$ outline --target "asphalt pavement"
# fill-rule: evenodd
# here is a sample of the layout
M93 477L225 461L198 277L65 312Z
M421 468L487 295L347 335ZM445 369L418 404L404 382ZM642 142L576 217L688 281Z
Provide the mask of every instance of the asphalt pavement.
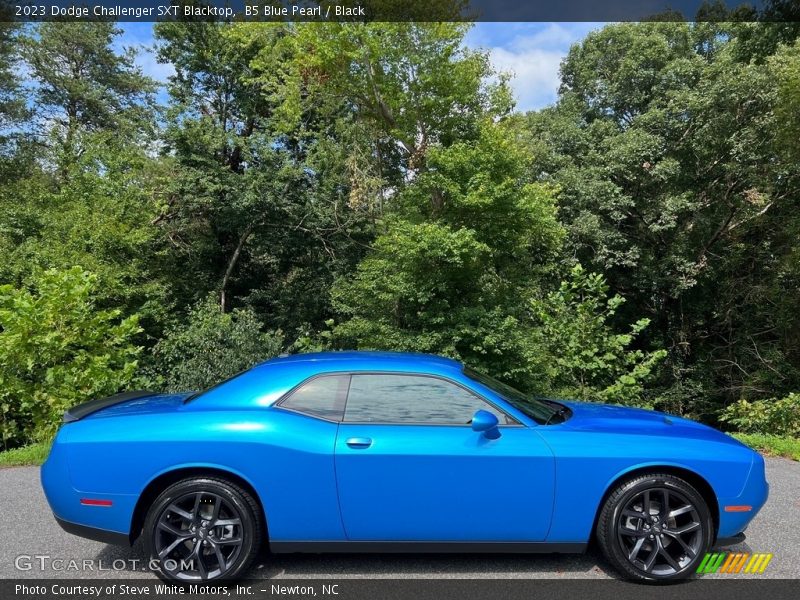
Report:
M144 567L145 558L140 541L131 548L111 546L73 536L62 531L53 518L41 489L38 467L0 468L0 506L4 515L0 548L0 578L62 578L66 579L129 578L155 579ZM595 550L583 555L448 554L428 555L402 554L262 555L250 576L256 578L326 579L333 578L445 578L602 579L613 577L613 573ZM773 553L774 557L761 578L800 578L800 463L780 458L767 458L767 477L771 487L769 501L748 528L746 542L726 549L730 551Z

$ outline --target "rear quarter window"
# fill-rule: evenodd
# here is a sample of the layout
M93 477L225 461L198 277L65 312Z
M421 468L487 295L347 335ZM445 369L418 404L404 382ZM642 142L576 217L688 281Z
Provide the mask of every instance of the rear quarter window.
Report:
M283 408L323 419L335 421L341 421L343 417L346 398L350 380L350 375L330 375L316 377L303 383L291 392L277 405Z

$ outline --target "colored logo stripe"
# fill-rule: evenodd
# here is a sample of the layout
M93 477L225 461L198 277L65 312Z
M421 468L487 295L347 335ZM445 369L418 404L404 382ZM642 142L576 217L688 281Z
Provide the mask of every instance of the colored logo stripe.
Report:
M707 553L698 567L696 573L719 573L737 574L741 572L755 574L759 574L763 573L774 555L770 553L757 553L753 554L745 553Z
M715 573L721 566L726 557L726 553L712 553L706 555L697 570L697 573Z

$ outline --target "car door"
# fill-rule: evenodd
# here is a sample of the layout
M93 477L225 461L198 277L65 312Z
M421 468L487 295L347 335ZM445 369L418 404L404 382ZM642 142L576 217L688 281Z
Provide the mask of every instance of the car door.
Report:
M517 542L545 540L550 524L554 490L554 458L535 429L515 422L480 396L456 382L433 376L394 373L352 374L343 423L339 427L335 448L335 464L341 515L349 541ZM471 429L469 421L477 409L488 410L500 416L500 438L493 441Z

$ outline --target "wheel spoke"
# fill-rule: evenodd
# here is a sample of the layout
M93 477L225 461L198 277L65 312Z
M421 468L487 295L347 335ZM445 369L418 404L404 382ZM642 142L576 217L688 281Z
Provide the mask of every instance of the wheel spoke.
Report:
M630 509L626 509L622 511L622 516L638 519L646 519L646 515L644 513Z
M669 492L667 489L663 489L663 505L660 514L662 517L662 519L666 519L668 515L669 511Z
M202 498L203 493L201 492L197 492L195 496L194 504L192 512L193 517L199 517L199 508Z
M680 566L669 553L662 543L660 538L656 538L656 544L658 553L665 558L667 562L676 572L680 570Z
M222 545L239 544L242 542L242 538L237 536L237 537L216 540L217 545Z
M646 516L650 516L650 491L648 490L644 492L643 499L643 512Z
M229 519L218 519L217 521L213 522L213 526L217 527L218 526L236 526L241 525L241 520L238 518L231 518Z
M646 561L644 563L644 570L648 572L652 569L655 563L656 559L658 555L658 547L654 545L652 550Z
M223 553L221 547L217 543L213 543L212 545L216 555L219 566L220 572L224 572L227 568L226 561Z
M696 554L695 550L688 545L680 536L675 534L675 532L671 531L664 531L664 534L668 535L672 539L673 539L679 543L683 550L690 558L694 558Z
M645 531L638 529L632 529L621 524L618 529L620 534L625 535L631 537L641 537L646 535Z
M178 537L180 539L185 539L192 536L191 531L185 530L180 530L168 523L161 520L156 527Z
M197 569L200 575L201 579L205 580L208 576L208 572L203 557L202 546L202 542L198 541L194 549L193 555L197 561Z
M682 535L696 530L701 528L701 524L698 522L692 522L692 523L685 525L681 527L675 528L669 531L665 531L665 533L678 535Z
M668 513L668 517L673 518L685 514L694 510L694 506L687 504L671 511Z
M645 541L644 536L637 540L637 541L629 554L628 560L633 561L637 558L640 551Z
M174 540L173 542L158 553L159 559L162 560L166 557L180 544L185 542L187 538L183 537Z
M193 517L192 514L180 508L174 503L169 505L167 510L175 514L188 521L192 521Z
M213 523L218 519L222 501L220 497L215 497L214 507L212 513L210 520Z

